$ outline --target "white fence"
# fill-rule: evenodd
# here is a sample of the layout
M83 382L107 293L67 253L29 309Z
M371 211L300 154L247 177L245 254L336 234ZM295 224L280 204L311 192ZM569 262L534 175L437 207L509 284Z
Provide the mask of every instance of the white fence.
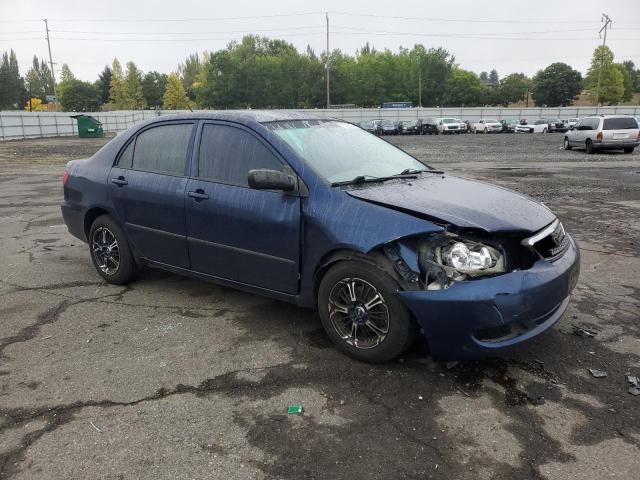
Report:
M454 117L472 121L482 118L535 120L541 118L575 118L603 114L624 114L640 117L640 106L620 106L618 107L572 107L550 108L463 108L446 108L374 109L313 109L296 111L318 116L338 118L355 123L372 119L383 118L395 121L437 117ZM0 113L0 140L4 140L72 135L77 135L76 120L69 116L75 113L63 112L34 112L6 111ZM186 111L161 111L146 110L142 111L121 111L88 113L102 122L103 129L107 132L120 132L144 120L167 114L190 113Z

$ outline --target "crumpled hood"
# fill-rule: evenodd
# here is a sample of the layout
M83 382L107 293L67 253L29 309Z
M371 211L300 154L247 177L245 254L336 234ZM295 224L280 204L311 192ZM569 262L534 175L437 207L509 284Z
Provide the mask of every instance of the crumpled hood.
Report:
M524 195L496 186L477 181L447 175L423 174L417 179L391 181L354 186L346 192L353 197L385 206L419 214L462 228L476 228L491 232L518 232L533 233L551 223L556 217L550 210L540 203Z

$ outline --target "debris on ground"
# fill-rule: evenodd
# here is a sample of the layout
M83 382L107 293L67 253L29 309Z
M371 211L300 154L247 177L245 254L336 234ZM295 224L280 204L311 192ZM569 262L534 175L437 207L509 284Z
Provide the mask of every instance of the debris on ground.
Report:
M573 333L579 336L584 337L592 338L600 332L596 330L591 328L590 328L574 324L572 325L573 329Z
M594 378L603 378L607 377L607 372L602 370L592 368L588 368L589 371Z
M288 407L287 412L289 414L301 414L303 411L303 406L300 404L293 404Z
M628 374L626 374L626 379L629 385L628 393L632 395L636 396L640 395L640 377L634 375Z

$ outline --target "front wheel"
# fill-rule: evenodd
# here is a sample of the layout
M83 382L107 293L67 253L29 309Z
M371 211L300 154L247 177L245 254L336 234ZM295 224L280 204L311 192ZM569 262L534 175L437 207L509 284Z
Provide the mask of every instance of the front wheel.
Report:
M357 360L374 363L388 362L405 352L414 341L416 329L407 309L400 301L397 294L398 285L384 270L368 263L353 261L339 262L329 270L322 280L318 293L318 309L323 326L329 336L338 349Z
M564 150L571 150L572 148L569 141L568 137L565 137L564 140L563 147L564 145Z
M625 154L629 154L633 153L634 149L634 147L627 147L629 148L624 148L623 150Z
M95 220L90 228L88 240L91 258L96 270L107 282L118 285L126 284L134 279L137 268L126 237L123 231L113 218L107 215L102 215Z

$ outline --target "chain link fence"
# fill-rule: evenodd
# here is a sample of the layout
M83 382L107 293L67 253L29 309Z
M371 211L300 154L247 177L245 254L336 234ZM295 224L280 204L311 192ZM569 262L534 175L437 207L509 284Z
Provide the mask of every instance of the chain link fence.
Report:
M473 121L483 118L500 119L526 119L531 121L543 118L576 118L604 114L621 114L640 117L640 106L618 106L614 107L570 107L548 108L500 108L496 107L452 108L411 108L391 109L377 108L319 109L295 110L316 116L337 118L355 123L380 118L396 121L422 119L438 117L452 117ZM69 116L74 112L35 112L5 111L0 113L0 140L52 137L78 135L76 120ZM144 110L142 111L120 111L87 113L101 121L104 132L120 132L142 121L162 115L189 113L189 111L166 111Z

